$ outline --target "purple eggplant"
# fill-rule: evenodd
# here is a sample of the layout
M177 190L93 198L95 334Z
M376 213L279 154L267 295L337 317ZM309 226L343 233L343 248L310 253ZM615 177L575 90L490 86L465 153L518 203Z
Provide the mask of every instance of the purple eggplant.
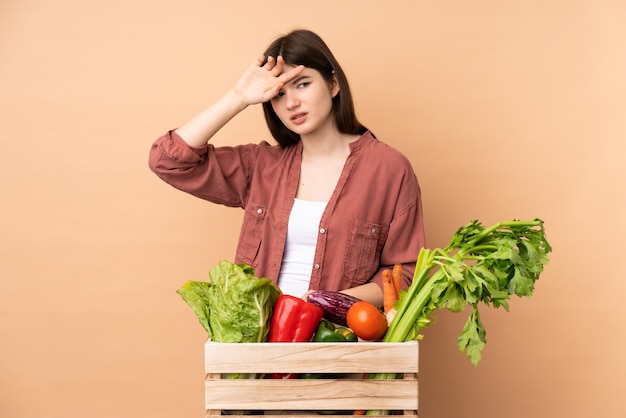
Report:
M343 326L347 326L346 317L348 310L355 302L360 301L360 299L343 293L321 290L317 290L308 295L307 301L320 307L323 311L323 317L332 322Z

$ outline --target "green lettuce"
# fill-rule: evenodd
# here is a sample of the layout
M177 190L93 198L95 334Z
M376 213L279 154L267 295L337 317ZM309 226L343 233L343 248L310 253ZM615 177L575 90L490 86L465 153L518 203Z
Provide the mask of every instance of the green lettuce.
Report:
M263 342L267 340L273 307L276 300L280 294L280 290L270 279L256 277L254 269L246 264L234 264L223 259L209 272L210 282L187 281L177 292L196 314L200 323L208 333L210 340L217 342Z

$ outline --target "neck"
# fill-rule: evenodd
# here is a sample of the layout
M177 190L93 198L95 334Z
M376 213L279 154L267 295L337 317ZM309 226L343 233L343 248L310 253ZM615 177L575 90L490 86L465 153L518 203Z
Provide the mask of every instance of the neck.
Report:
M358 136L340 133L337 129L328 129L323 132L317 131L314 133L300 137L303 145L303 156L311 158L321 158L339 156L345 156L349 151L349 144L358 138Z

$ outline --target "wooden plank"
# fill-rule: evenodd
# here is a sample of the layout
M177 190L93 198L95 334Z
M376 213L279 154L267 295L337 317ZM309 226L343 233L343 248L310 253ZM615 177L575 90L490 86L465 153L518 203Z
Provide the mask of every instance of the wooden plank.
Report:
M205 372L210 373L279 373L283 372L302 373L310 372L323 373L356 373L397 372L418 373L418 341L402 343L359 342L355 343L223 343L206 342L205 347Z
M397 411L405 415L417 416L418 406L418 342L388 343L362 341L357 343L245 343L231 344L207 342L205 346L205 398L207 417L220 416L224 410L231 416L246 418L254 417L249 413L272 414L311 417L319 416L318 411L341 411L366 410ZM283 379L257 378L270 373L332 373L319 379ZM400 379L384 380L362 378L365 373L390 373L400 375ZM256 379L229 379L224 375L231 373L257 375Z
M233 418L263 418L269 415L279 415L285 417L310 418L320 418L320 414L325 418L345 418L350 415L342 414L331 414L326 411L323 413L318 413L314 411L283 411L271 413L266 413L262 415L253 414L248 411L244 414L237 414L232 411L228 411L228 413L223 415ZM207 413L206 418L211 418L215 416L222 416L221 411L211 411ZM367 415L368 418L389 418L389 413L384 415ZM417 418L417 411L410 411L410 413L404 415L409 415L413 418Z
M352 410L356 409L379 410L418 410L418 381L398 379L394 380L383 380L303 379L222 379L222 380L206 380L206 410L228 409L259 410Z

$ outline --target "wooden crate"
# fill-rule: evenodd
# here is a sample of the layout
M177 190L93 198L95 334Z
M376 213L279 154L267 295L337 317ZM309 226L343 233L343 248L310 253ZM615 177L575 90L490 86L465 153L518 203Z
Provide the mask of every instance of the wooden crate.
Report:
M205 345L205 396L207 417L221 415L226 411L231 415L270 414L288 410L288 415L307 415L319 417L318 412L336 411L347 412L355 410L388 410L403 415L417 415L418 405L418 341L399 343L366 342L350 343L217 343L208 341ZM280 373L328 373L319 379L226 379L221 375L229 373L261 374ZM374 373L398 373L400 378L392 380L367 379L362 375Z

